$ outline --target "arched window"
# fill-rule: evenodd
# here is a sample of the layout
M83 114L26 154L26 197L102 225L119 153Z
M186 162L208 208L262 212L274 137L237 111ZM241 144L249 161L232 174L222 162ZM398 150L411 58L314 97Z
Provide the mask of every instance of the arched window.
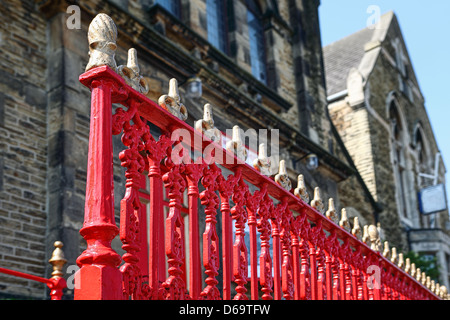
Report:
M225 4L223 0L206 0L207 22L207 29L208 41L215 47L225 53L227 52L227 47L226 34L227 30L226 25L226 19Z
M180 1L178 0L155 0L154 3L160 5L175 16L179 18L180 16Z
M395 181L398 198L399 212L403 218L409 218L407 207L408 200L405 186L407 185L406 180L406 166L405 151L404 136L405 132L403 127L403 123L395 101L393 99L389 106L389 117L391 128L392 149Z
M259 80L264 83L268 82L267 81L265 55L264 32L262 23L261 19L262 15L261 10L257 3L251 0L247 0L247 20L249 36L250 48L250 62L253 75Z
M415 147L417 154L419 165L421 170L423 171L426 166L427 162L427 158L423 137L420 129L417 129L415 135Z

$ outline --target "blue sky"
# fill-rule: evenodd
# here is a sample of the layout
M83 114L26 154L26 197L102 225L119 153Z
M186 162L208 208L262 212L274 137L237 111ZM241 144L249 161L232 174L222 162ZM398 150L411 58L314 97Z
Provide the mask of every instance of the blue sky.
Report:
M425 99L425 105L448 172L450 168L450 104L449 100L450 94L450 62L450 0L432 0L428 1L420 0L322 0L319 9L323 47L331 43L366 27L367 21L374 12L367 12L368 8L374 5L379 7L382 14L392 10L397 16L420 87ZM450 173L447 173L447 199L450 200Z

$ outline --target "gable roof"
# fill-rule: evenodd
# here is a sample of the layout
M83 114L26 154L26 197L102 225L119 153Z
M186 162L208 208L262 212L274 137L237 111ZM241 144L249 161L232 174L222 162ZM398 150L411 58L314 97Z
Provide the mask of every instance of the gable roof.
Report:
M323 53L327 92L328 97L341 92L347 89L347 80L350 70L354 68L360 70L365 80L372 69L373 65L380 50L370 50L366 51L366 44L371 43L382 42L385 38L388 28L395 14L391 11L382 16L379 22L374 26L365 28L357 32L339 40L323 48Z

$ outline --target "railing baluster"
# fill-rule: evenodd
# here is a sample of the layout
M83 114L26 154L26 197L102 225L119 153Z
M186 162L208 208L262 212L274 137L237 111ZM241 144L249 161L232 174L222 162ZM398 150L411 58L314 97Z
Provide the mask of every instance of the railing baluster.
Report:
M282 251L282 284L283 298L287 300L292 300L294 297L293 270L292 262L291 247L290 227L292 222L292 213L287 207L282 215L282 219L281 223L282 229L281 233Z
M255 191L253 195L248 197L246 204L247 208L250 243L250 259L251 281L251 300L257 300L259 296L258 288L257 261L257 238L256 234L257 224L256 214L266 194L267 190L267 184L264 184L260 189Z
M222 250L223 260L223 300L231 300L232 264L232 248L233 244L232 242L233 236L232 227L232 223L229 200L232 195L235 185L239 179L231 173L226 180L221 174L218 178L219 190L219 194L221 202L221 206L220 208L222 215Z
M203 264L205 268L205 272L208 276L205 281L207 285L202 292L201 295L204 299L211 300L216 300L220 299L220 293L217 287L218 280L215 278L218 274L220 265L219 250L219 240L216 229L217 220L216 219L217 210L219 207L219 196L215 193L218 189L218 176L222 173L214 162L204 169L203 176L201 181L203 186L205 187L205 191L200 193L201 204L205 207L205 212L206 216L205 223L205 230L203 234Z
M123 128L122 140L124 144L128 148L120 152L119 157L122 166L126 169L125 173L126 181L126 191L125 196L121 201L120 224L120 238L123 244L122 248L127 252L122 256L125 263L120 269L123 277L123 287L124 299L139 299L143 293L142 282L143 284L142 274L139 263L139 254L141 241L141 237L146 240L146 232L142 234L143 228L141 221L146 219L138 193L140 186L140 176L144 169L145 164L144 159L139 152L145 148L141 138L145 131L149 135L149 128L142 121L137 112L137 104L133 101L131 101L129 110L125 112L121 108L117 109L116 113L113 117L113 134L117 134ZM132 119L133 124L129 123ZM147 287L145 291L149 291Z
M280 232L279 228L281 220L281 216L286 209L287 205L287 202L283 201L276 206L272 211L271 219L272 229L273 251L273 258L274 280L274 300L281 300L281 296L282 292L281 287L281 255Z
M321 224L315 227L320 227L318 237L316 253L317 267L317 300L324 300L327 298L325 294L326 290L326 276L324 246L325 236Z
M157 299L158 295L157 292L162 288L161 285L165 280L165 260L164 237L164 224L163 226L164 217L163 204L161 200L163 197L163 183L160 163L167 156L167 150L172 144L171 138L162 134L157 142L150 134L145 140L145 149L147 153L147 157L149 164L148 179L149 177L149 192L150 194L149 205L149 284L154 290L155 296L152 298Z
M236 171L236 176L239 177L239 181L235 186L234 192L232 198L235 205L231 210L232 217L235 221L236 234L235 235L235 241L233 245L233 272L237 286L235 290L237 292L233 300L248 300L246 294L247 290L244 285L247 283L248 269L248 253L244 238L245 236L245 224L247 220L247 212L244 206L248 193L248 187L245 183L242 177L240 167Z
M182 271L181 267L184 260L184 250L182 238L184 235L182 232L184 223L181 214L181 206L183 193L186 187L186 183L181 173L182 170L181 165L174 165L169 157L166 160L166 167L170 170L163 175L164 186L168 190L169 204L169 212L166 221L166 227L165 247L168 260L168 272L169 276L162 285L166 290L164 298L167 300L184 300L189 298L186 291L186 285L182 277Z
M270 253L270 244L271 228L269 220L270 219L270 215L273 209L273 201L266 193L258 210L258 214L259 218L257 222L257 228L260 233L261 245L261 252L259 257L260 271L260 283L262 288L261 291L263 292L262 299L265 300L272 300L273 298L271 294L273 291L273 278L272 274L273 262Z
M204 166L203 164L185 164L185 173L188 184L189 231L189 253L190 257L189 262L189 291L192 299L197 299L200 297L201 287L201 264L200 253L198 213L198 204L199 194L198 183L203 174Z
M291 232L292 252L293 260L292 258L293 267L294 289L294 300L301 300L300 292L301 288L300 281L300 252L299 248L300 244L299 238L300 228L301 228L300 223L301 219L300 216L293 218L290 231Z
M307 240L309 236L310 230L310 226L305 214L301 214L299 223L300 225L300 253L301 264L300 275L300 300L307 300L311 299L309 268L309 248Z

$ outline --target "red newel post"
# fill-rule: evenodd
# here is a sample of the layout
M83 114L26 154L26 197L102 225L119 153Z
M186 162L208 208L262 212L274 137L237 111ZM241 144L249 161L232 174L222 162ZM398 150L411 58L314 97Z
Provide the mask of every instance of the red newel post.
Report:
M111 88L112 84L107 80L100 79L91 81L90 86L92 92L90 129L85 208L85 217L83 227L80 232L87 242L87 248L76 261L80 269L76 278L79 282L75 288L75 299L79 300L88 299L103 300L122 299L122 276L118 268L122 258L111 247L111 241L118 234L119 230L115 223L114 212L113 183L112 119ZM96 72L92 72L88 75L96 76Z

